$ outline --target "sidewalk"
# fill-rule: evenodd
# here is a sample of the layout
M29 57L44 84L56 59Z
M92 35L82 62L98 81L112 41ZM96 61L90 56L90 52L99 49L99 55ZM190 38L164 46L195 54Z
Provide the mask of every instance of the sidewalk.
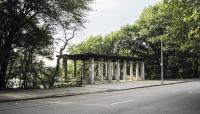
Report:
M88 94L106 92L117 91L124 90L141 88L157 86L161 86L161 82L159 81L134 81L132 82L128 82L110 83L106 84L90 85L85 85L84 87L80 87L62 88L53 89L43 90L37 90L39 89L31 90L4 90L0 91L0 102L5 102L14 101L25 100L38 99L47 98L60 97L77 95ZM192 81L196 81L194 80L168 80L170 81L165 81L163 85L175 84L188 82Z

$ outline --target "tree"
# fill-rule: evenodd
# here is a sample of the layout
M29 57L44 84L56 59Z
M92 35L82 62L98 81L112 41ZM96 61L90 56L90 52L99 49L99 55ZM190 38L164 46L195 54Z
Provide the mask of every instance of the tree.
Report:
M104 51L103 52L103 47L101 46L105 46L103 44L103 37L100 35L96 35L98 36L91 36L84 41L77 45L74 45L68 49L68 51L70 54L74 54L89 53L96 53L100 54L101 52L101 55Z
M6 73L10 59L11 53L15 46L16 42L20 41L19 37L16 36L19 36L24 30L25 32L25 26L32 24L33 20L39 23L40 24L36 24L36 26L44 25L48 25L49 24L51 28L55 28L55 27L60 25L64 26L65 29L67 29L72 25L77 23L81 24L85 22L84 18L86 14L86 12L90 10L89 5L92 1L93 0L66 0L62 1L58 0L5 0L0 2L0 39L0 88L5 88L6 86L6 80L5 82Z
M200 38L199 40L200 32L200 20L199 22L200 16L199 10L200 8L200 1L196 0L186 0L188 1L180 0L165 0L165 3L170 12L172 12L172 24L169 30L171 31L172 36L176 37L176 42L180 42L181 44L181 45L180 49L184 51L191 50L192 48L193 52L199 53L200 44L199 46Z
M75 26L75 28L74 26L71 34L70 35L72 36L69 37L68 35L70 34L67 33L65 29L63 29L64 38L59 38L55 40L57 40L59 41L55 43L60 45L58 42L60 41L64 44L61 46L60 47L58 54L59 53L57 60L55 71L54 75L51 80L50 87L53 87L55 82L55 78L58 77L60 72L61 72L60 67L60 62L62 58L63 52L66 48L68 45L69 41L73 39L75 37L75 33L77 30L77 26Z
M111 33L100 39L103 41L100 49L99 48L98 43L101 42L97 40L97 36L90 37L90 39L85 41L80 44L74 46L72 50L76 50L80 53L90 50L95 53L97 49L102 51L100 53L121 55L128 56L133 56L144 57L146 60L146 69L147 79L160 79L160 51L161 47L160 42L162 37L163 41L164 55L164 74L166 79L177 78L189 78L198 76L199 64L199 53L200 48L199 31L200 17L199 10L200 2L196 0L195 1L189 0L165 0L155 5L147 7L142 13L139 19L135 23L128 25L124 26L117 31Z
M15 48L14 46L15 51L12 51L9 65L7 74L6 79L7 86L9 86L10 87L8 82L13 79L16 78L20 80L21 81L23 81L20 87L25 88L30 87L32 86L30 82L33 81L33 77L36 78L37 78L37 76L35 72L31 72L36 68L32 65L41 64L37 62L37 58L39 57L43 57L50 58L53 54L53 39L50 30L48 26L44 26L38 27L34 24L24 27L27 29L23 33L18 36L19 41L15 42ZM21 69L19 70L15 70L19 68Z

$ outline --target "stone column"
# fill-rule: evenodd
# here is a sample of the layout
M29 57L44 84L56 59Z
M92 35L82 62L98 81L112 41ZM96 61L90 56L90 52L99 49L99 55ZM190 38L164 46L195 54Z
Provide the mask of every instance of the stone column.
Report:
M83 61L82 65L83 63L82 70L82 77L85 78L86 77L85 66L85 61Z
M119 81L120 79L120 63L118 59L117 61L117 67L116 71L117 69L116 73L117 71L116 76L116 80Z
M123 80L127 81L127 71L126 64L126 60L124 60L123 63Z
M105 63L105 76L107 80L108 74L108 65L107 61L103 62Z
M136 62L136 80L139 80L140 79L139 74L139 64L140 63Z
M112 76L111 73L112 75L111 70L111 60L108 60L108 81L111 82L112 82Z
M133 77L133 63L134 62L130 61L130 78L132 81Z
M100 61L98 61L98 76L100 80Z
M100 60L100 72L99 70L100 74L100 81L103 81L103 60Z
M95 84L94 75L94 58L91 58L90 61L90 82L91 84Z
M76 64L76 60L74 60L74 77L76 77L77 68Z
M113 77L116 81L116 77L117 73L116 70L117 72L116 67L116 62L113 62Z
M114 62L111 61L111 75L113 78L114 74Z
M144 62L141 62L141 80L145 80L145 69Z
M63 58L63 66L64 70L65 82L66 82L68 77L67 72L68 74L67 65L67 58Z

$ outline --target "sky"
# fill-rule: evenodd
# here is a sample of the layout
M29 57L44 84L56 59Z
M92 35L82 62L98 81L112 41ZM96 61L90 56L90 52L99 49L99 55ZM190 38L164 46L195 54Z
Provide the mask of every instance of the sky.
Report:
M94 36L99 34L104 35L108 34L111 32L119 30L121 27L127 24L133 24L138 18L139 20L140 15L144 9L150 5L153 5L157 3L162 0L95 0L95 1L91 6L93 10L88 13L88 17L86 18L88 21L85 25L85 29L82 29L77 35L74 39L71 40L70 45L77 44L79 43L88 37L92 35ZM56 64L56 58L54 55L54 59L53 61L49 61L45 60L45 62L47 65L48 66L55 66Z
M143 10L150 5L153 5L162 0L97 0L91 5L93 10L94 11L89 12L89 14L87 18L88 22L85 25L86 28L81 31L81 34L78 35L76 39L72 40L73 43L79 43L85 39L85 38L90 36L93 35L93 36L101 34L101 35L105 35L110 33L111 32L118 30L123 26L127 24L131 24L135 22L139 17Z

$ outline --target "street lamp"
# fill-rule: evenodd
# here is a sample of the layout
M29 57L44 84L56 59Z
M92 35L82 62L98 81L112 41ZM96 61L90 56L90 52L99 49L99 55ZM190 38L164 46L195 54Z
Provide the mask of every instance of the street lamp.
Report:
M161 38L161 65L160 63L161 67L161 84L165 83L164 82L163 77L163 45L162 36Z

